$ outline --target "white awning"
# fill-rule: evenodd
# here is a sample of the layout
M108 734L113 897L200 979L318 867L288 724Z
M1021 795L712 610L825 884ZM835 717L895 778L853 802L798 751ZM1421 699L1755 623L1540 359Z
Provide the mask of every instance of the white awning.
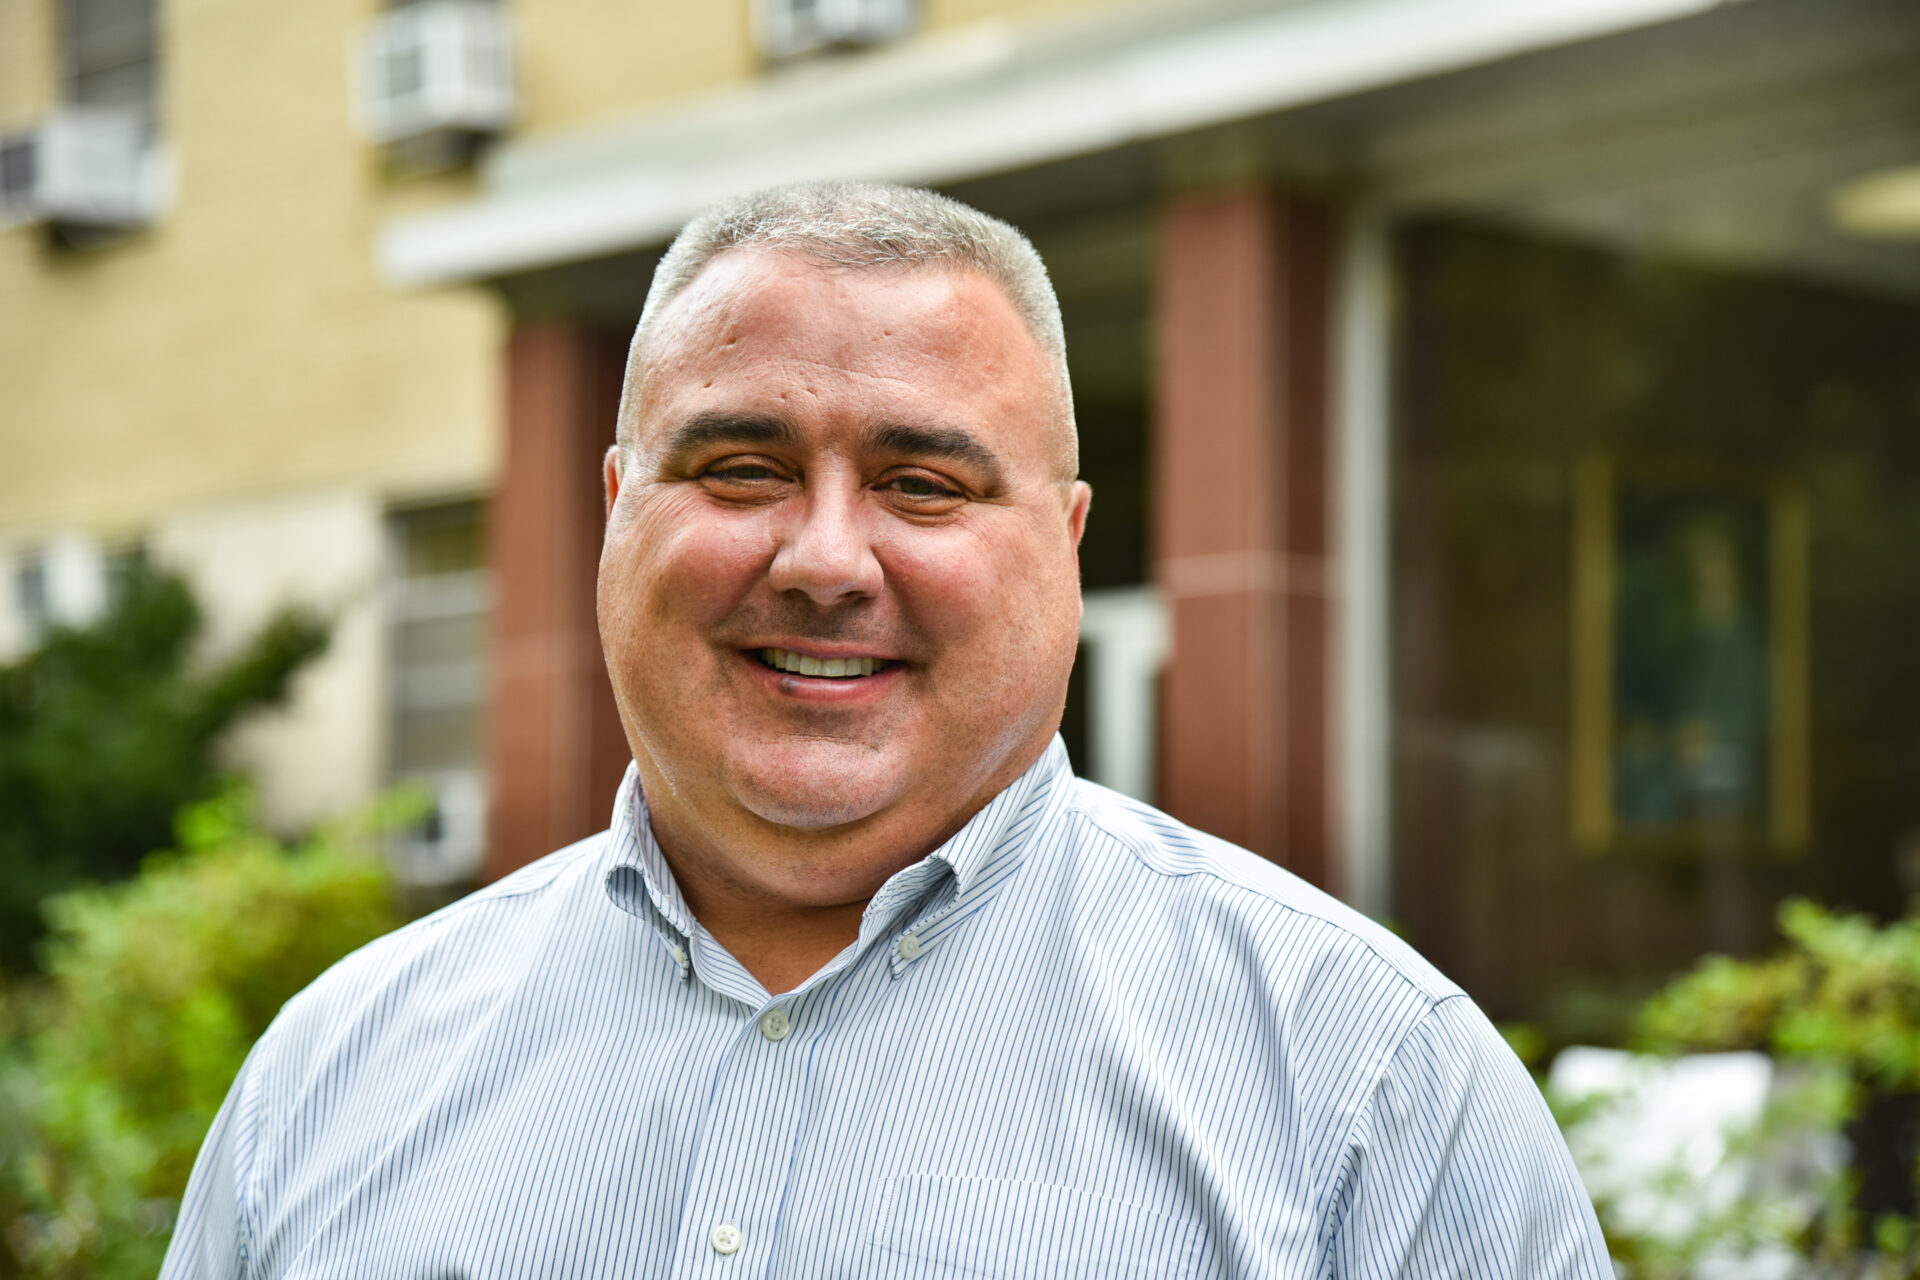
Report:
M576 136L507 144L486 168L486 193L474 201L392 222L379 238L380 265L390 282L414 285L481 279L663 243L692 213L727 195L784 182L822 178L944 184L1258 116L1703 12L1735 0L1298 0L1251 12L1174 6L1047 27L973 26L856 58L793 68L675 111Z

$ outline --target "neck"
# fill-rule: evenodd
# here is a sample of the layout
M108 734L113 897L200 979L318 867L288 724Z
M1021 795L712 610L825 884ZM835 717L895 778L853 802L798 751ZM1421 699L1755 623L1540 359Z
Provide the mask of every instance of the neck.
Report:
M669 787L648 758L636 756L653 833L692 915L769 993L791 991L857 939L867 903L890 877L923 858L950 838L1040 755L1048 738L1024 755L1005 757L993 771L956 785L920 787L869 815L833 826L813 829L790 826L762 817L719 788Z
M882 818L820 832L806 832L764 823L734 825L716 838L714 824L687 821L674 805L648 811L654 835L692 916L771 994L796 988L857 939L866 905L888 878L929 854L961 827L985 801L952 816L939 827Z
M731 895L703 893L692 888L687 877L679 877L683 895L701 925L771 994L782 994L799 986L857 939L868 898L839 905L793 908L747 906Z

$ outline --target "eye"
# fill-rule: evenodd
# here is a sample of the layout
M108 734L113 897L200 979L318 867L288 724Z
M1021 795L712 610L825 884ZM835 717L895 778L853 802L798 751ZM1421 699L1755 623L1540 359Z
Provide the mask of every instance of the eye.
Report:
M709 468L706 473L709 477L740 482L748 482L778 478L771 467L763 463L748 461L730 461Z
M756 500L773 496L787 479L786 474L770 460L754 457L732 457L718 460L699 470L698 481L719 498L734 500Z
M896 507L909 514L943 514L960 506L966 499L966 492L951 481L932 473L916 470L895 472L883 477L875 486L876 490L891 500Z
M960 496L957 491L948 485L922 474L908 474L895 477L886 482L886 486L906 496L918 498L943 498Z

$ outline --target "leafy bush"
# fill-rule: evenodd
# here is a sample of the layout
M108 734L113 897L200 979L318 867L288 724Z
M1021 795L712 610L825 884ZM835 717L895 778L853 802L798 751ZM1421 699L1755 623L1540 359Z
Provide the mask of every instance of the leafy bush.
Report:
M168 844L174 814L185 805L211 797L222 784L215 750L222 733L248 712L284 700L296 671L327 647L328 627L314 615L296 610L279 613L230 660L204 669L191 661L203 614L182 579L138 564L129 570L106 617L85 628L55 628L38 651L0 670L0 968L25 969L42 926L38 906L44 898L85 880L112 881L131 875L145 855Z
M155 1273L199 1143L249 1048L282 1004L338 958L398 924L388 873L378 850L383 834L419 807L412 799L390 800L365 820L321 832L297 848L286 849L258 830L244 792L231 791L181 814L178 852L150 857L137 878L119 885L69 891L46 904L52 931L44 947L47 978L32 995L11 1063L0 1057L0 1142L0 1214L6 1214L0 1270L45 1277L145 1277Z
M1679 1242L1644 1238L1611 1219L1607 1203L1597 1205L1623 1275L1637 1277L1690 1276L1703 1258L1738 1256L1759 1245L1799 1258L1793 1276L1920 1277L1920 965L1920 917L1882 925L1803 901L1789 901L1777 916L1785 944L1776 954L1753 961L1712 956L1649 998L1637 1021L1638 1047L1656 1053L1767 1051L1800 1088L1775 1105L1754 1133L1730 1135L1732 1151L1748 1157L1761 1153L1774 1164L1819 1148L1821 1134L1843 1129L1852 1146L1851 1166L1814 1194L1819 1203L1782 1218L1764 1198L1741 1201ZM1561 1118L1575 1143L1590 1114L1570 1113ZM1675 1195L1697 1195L1698 1187L1682 1184Z
M1665 1050L1765 1049L1787 1058L1809 1058L1840 1065L1866 1087L1889 1093L1920 1093L1920 919L1910 918L1880 927L1865 917L1835 914L1799 899L1782 905L1778 926L1790 945L1775 957L1753 962L1714 956L1657 995L1642 1012L1641 1031L1650 1048Z

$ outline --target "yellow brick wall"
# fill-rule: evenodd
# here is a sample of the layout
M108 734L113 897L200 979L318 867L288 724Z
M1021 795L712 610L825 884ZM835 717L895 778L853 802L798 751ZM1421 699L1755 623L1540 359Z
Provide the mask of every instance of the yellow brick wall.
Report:
M514 7L526 133L544 135L596 124L750 79L764 69L751 30L753 0L508 0ZM1130 6L1139 0L922 0L920 30L932 34L991 19L1019 20Z
M0 0L0 131L28 121L52 101L56 91L56 73L54 61L53 0Z
M60 527L129 534L192 505L344 484L369 487L391 498L485 488L498 461L502 314L480 289L401 293L378 279L374 253L379 227L398 213L471 194L474 175L402 180L381 175L377 153L353 134L349 56L378 0L161 0L163 125L177 161L178 197L158 226L105 248L56 251L39 227L0 229L0 541L20 541ZM653 109L760 74L746 0L513 0L524 135L557 134ZM0 0L0 124L29 119L55 97L55 0ZM931 32L994 17L1046 16L1115 0L925 0L924 27Z
M363 0L310 0L288 5L229 0L163 0L162 120L177 160L178 198L158 226L110 246L75 252L53 249L40 227L0 230L0 539L66 526L131 533L182 505L342 483L371 486L392 496L476 488L491 478L497 445L499 316L481 293L399 294L376 278L375 229L398 208L460 193L461 183L382 180L373 153L351 130L348 75L349 36L372 10ZM17 59L14 33L44 22L52 0L0 0L0 46Z
M922 25L929 31L945 29L983 20L1000 19L1019 20L1024 19L1138 6L1125 0L922 0Z
M748 0L508 0L513 6L523 127L530 134L544 134L615 119L744 79L758 69L748 24Z

